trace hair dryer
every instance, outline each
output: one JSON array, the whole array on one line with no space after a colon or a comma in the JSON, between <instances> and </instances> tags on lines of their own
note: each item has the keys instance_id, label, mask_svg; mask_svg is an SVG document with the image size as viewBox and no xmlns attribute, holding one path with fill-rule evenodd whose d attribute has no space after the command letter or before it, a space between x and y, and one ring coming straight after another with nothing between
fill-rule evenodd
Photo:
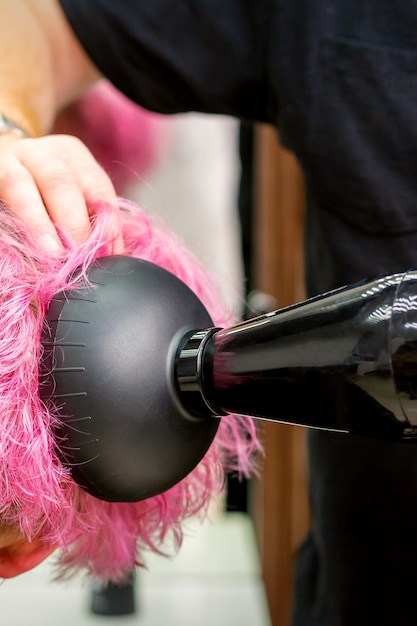
<instances>
[{"instance_id":1,"label":"hair dryer","mask_svg":"<svg viewBox=\"0 0 417 626\"><path fill-rule=\"evenodd\" d=\"M274 421L408 442L417 440L417 271L395 274L339 289L296 305L261 316L227 329L214 328L209 314L191 290L177 278L156 265L130 257L116 256L96 260L89 272L89 283L55 297L48 311L43 339L44 353L41 378L41 398L59 408L62 424L56 438L63 462L71 468L73 478L92 495L108 501L137 501L162 493L186 476L201 460L215 436L220 419L231 412Z\"/></svg>"}]
</instances>

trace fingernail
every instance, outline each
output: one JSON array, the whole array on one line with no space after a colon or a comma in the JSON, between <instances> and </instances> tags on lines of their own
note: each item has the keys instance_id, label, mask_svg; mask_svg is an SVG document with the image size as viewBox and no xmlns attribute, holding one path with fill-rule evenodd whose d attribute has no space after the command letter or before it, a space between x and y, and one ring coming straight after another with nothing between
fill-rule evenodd
<instances>
[{"instance_id":1,"label":"fingernail","mask_svg":"<svg viewBox=\"0 0 417 626\"><path fill-rule=\"evenodd\" d=\"M43 233L40 239L41 248L46 252L53 254L57 254L62 252L63 247L61 241L55 236L49 233Z\"/></svg>"}]
</instances>

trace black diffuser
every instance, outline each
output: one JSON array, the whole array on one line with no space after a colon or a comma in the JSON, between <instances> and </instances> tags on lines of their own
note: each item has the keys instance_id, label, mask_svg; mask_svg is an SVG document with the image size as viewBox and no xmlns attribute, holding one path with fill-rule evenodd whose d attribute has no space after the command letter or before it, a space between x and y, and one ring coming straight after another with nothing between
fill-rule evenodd
<instances>
[{"instance_id":1,"label":"black diffuser","mask_svg":"<svg viewBox=\"0 0 417 626\"><path fill-rule=\"evenodd\" d=\"M214 437L222 415L237 412L259 418L410 443L417 440L417 271L396 274L340 289L297 305L267 314L228 329L216 329L202 303L180 280L154 264L128 257L116 256L98 260L89 271L89 285L56 296L48 311L43 342L45 350L41 388L45 402L53 401L60 409L62 428L56 435L63 461L70 466L74 479L94 496L111 501L137 501L163 492L187 475L203 457Z\"/></svg>"}]
</instances>

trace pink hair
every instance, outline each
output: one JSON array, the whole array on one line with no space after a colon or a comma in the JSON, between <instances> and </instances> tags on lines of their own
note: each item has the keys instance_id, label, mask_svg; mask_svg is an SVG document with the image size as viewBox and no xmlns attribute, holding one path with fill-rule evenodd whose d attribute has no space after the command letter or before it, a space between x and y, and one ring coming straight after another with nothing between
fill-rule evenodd
<instances>
[{"instance_id":1,"label":"pink hair","mask_svg":"<svg viewBox=\"0 0 417 626\"><path fill-rule=\"evenodd\" d=\"M173 537L176 549L181 545L184 521L192 516L204 516L211 499L223 491L225 472L234 471L245 477L253 473L260 448L252 419L234 415L222 418L218 434L204 458L188 476L167 492L139 503L111 503L100 501L78 488L56 454L53 430L58 421L57 415L45 407L40 400L38 371L41 354L41 332L48 305L56 291L75 286L94 259L112 253L112 232L115 210L104 204L98 209L89 240L79 248L64 233L65 251L59 259L40 252L21 224L3 206L0 215L0 380L0 521L15 526L29 538L38 537L61 548L59 559L60 575L66 576L81 568L105 580L122 580L135 564L143 564L146 550L164 552L164 539ZM175 236L127 201L121 201L122 225L126 254L151 261L172 272L186 283L205 304L216 325L223 326L231 322L221 304L215 288L206 272Z\"/></svg>"},{"instance_id":2,"label":"pink hair","mask_svg":"<svg viewBox=\"0 0 417 626\"><path fill-rule=\"evenodd\" d=\"M102 80L79 99L60 112L55 122L53 133L75 134L85 143L97 160L110 176L119 195L125 193L127 184L148 172L159 160L167 142L167 120L163 116L146 110L131 101L106 80Z\"/></svg>"}]
</instances>

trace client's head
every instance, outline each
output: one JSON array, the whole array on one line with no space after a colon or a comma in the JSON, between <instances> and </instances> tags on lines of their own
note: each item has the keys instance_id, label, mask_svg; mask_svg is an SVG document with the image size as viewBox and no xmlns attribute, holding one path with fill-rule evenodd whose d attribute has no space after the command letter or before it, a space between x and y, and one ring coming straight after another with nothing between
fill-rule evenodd
<instances>
[{"instance_id":1,"label":"client's head","mask_svg":"<svg viewBox=\"0 0 417 626\"><path fill-rule=\"evenodd\" d=\"M54 293L77 286L94 259L112 253L113 208L103 205L97 213L89 240L79 248L62 232L66 251L58 258L44 254L37 249L21 224L2 206L0 213L0 577L14 576L35 566L58 547L59 574L66 575L82 569L105 580L120 580L137 564L144 563L146 550L164 552L164 540L169 537L177 548L181 542L184 522L188 517L205 514L212 497L223 491L225 471L235 471L247 476L252 469L253 453L259 447L251 419L230 415L222 419L216 438L204 458L186 478L164 493L137 503L115 503L98 500L81 489L72 479L69 470L61 463L54 436L59 424L59 407L45 406L40 396L39 365L42 356L41 337L46 311ZM210 278L193 256L168 232L131 204L122 201L122 227L126 254L154 262L182 279L204 303L216 325L223 326L229 323Z\"/></svg>"}]
</instances>

